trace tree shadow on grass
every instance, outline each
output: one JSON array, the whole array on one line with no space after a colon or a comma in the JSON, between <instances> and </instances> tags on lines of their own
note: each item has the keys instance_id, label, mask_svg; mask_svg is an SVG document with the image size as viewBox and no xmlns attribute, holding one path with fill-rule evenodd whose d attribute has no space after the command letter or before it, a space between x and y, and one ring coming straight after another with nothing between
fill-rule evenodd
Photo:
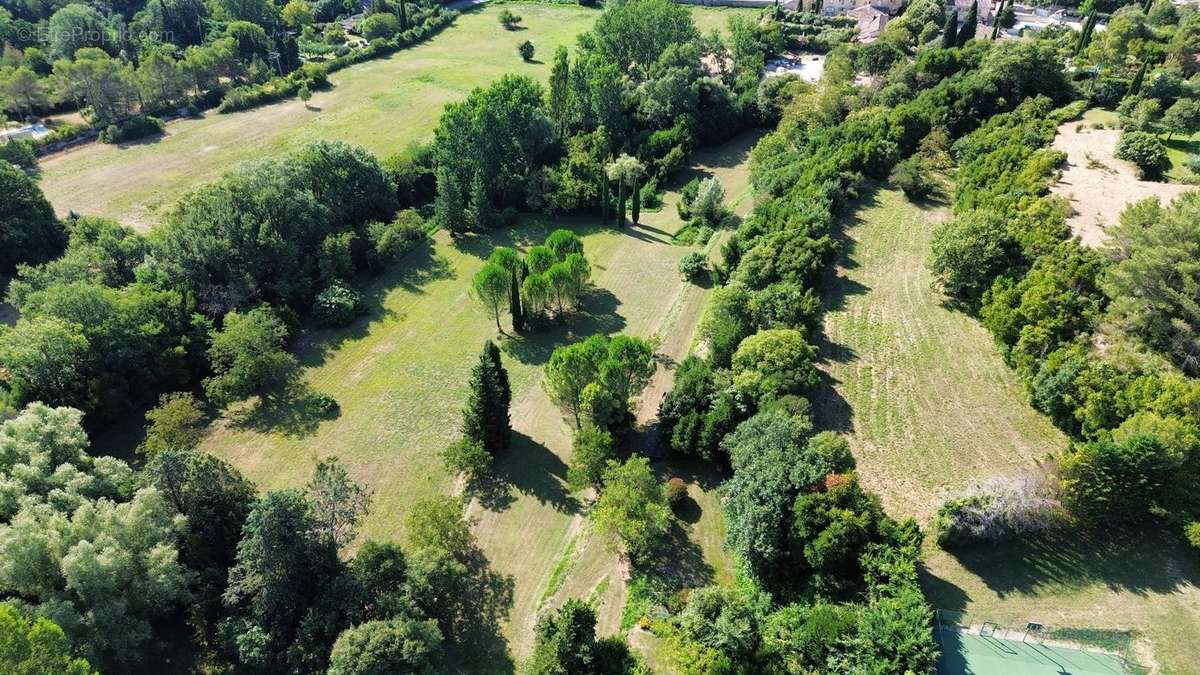
<instances>
[{"instance_id":1,"label":"tree shadow on grass","mask_svg":"<svg viewBox=\"0 0 1200 675\"><path fill-rule=\"evenodd\" d=\"M476 548L470 552L466 563L468 575L460 596L450 601L458 604L458 615L447 637L449 672L460 672L508 674L515 672L515 665L509 652L507 641L502 632L501 625L513 606L515 579L510 575L501 574L491 569L490 564L483 552Z\"/></svg>"},{"instance_id":2,"label":"tree shadow on grass","mask_svg":"<svg viewBox=\"0 0 1200 675\"><path fill-rule=\"evenodd\" d=\"M690 536L692 525L700 519L700 506L688 496L685 500L694 506L694 521L688 522L679 517L672 519L669 529L659 540L659 545L644 564L651 566L657 575L666 580L670 587L674 589L695 588L710 585L715 577L715 570L704 558L703 550Z\"/></svg>"},{"instance_id":3,"label":"tree shadow on grass","mask_svg":"<svg viewBox=\"0 0 1200 675\"><path fill-rule=\"evenodd\" d=\"M982 580L987 587L1001 598L1067 592L1098 584L1111 590L1129 592L1140 596L1173 593L1185 585L1200 586L1200 570L1194 558L1177 539L1168 533L1151 529L1135 532L1104 532L1093 530L1065 530L1046 533L1004 543L969 548L950 553L959 563ZM961 589L942 580L922 579L928 590L941 599Z\"/></svg>"},{"instance_id":4,"label":"tree shadow on grass","mask_svg":"<svg viewBox=\"0 0 1200 675\"><path fill-rule=\"evenodd\" d=\"M532 365L544 365L556 347L582 339L598 333L609 335L619 333L626 325L625 319L616 312L622 303L610 290L594 286L583 295L578 309L560 322L556 319L542 319L534 328L519 334L501 337L500 345L503 352L522 363Z\"/></svg>"},{"instance_id":5,"label":"tree shadow on grass","mask_svg":"<svg viewBox=\"0 0 1200 675\"><path fill-rule=\"evenodd\" d=\"M548 504L557 511L569 514L577 513L581 507L580 503L570 492L566 484L567 465L547 447L523 433L513 432L509 450L493 464L492 477L484 484L485 490L481 493L472 493L484 507L494 511L503 511L515 501L514 492L532 496L543 504Z\"/></svg>"},{"instance_id":6,"label":"tree shadow on grass","mask_svg":"<svg viewBox=\"0 0 1200 675\"><path fill-rule=\"evenodd\" d=\"M424 287L435 281L454 278L454 271L448 260L437 252L433 241L427 240L404 257L401 261L370 281L361 290L363 311L361 316L347 326L335 328L316 328L309 331L296 347L301 366L314 368L323 364L327 356L336 351L346 342L363 338L369 333L374 322L395 316L385 305L388 295L397 288L416 294L425 293Z\"/></svg>"},{"instance_id":7,"label":"tree shadow on grass","mask_svg":"<svg viewBox=\"0 0 1200 675\"><path fill-rule=\"evenodd\" d=\"M541 245L549 234L556 229L567 229L582 237L613 227L600 223L595 215L552 216L538 213L521 214L518 225L510 227L503 227L483 232L468 232L452 237L452 242L456 249L466 254L482 259L486 259L497 246L507 246L523 251L533 246ZM585 244L585 256L587 252Z\"/></svg>"},{"instance_id":8,"label":"tree shadow on grass","mask_svg":"<svg viewBox=\"0 0 1200 675\"><path fill-rule=\"evenodd\" d=\"M298 377L294 377L274 391L265 393L245 410L233 415L232 426L237 429L253 430L262 433L278 433L290 438L301 438L313 435L322 422L338 418L341 410L331 398L316 391Z\"/></svg>"}]
</instances>

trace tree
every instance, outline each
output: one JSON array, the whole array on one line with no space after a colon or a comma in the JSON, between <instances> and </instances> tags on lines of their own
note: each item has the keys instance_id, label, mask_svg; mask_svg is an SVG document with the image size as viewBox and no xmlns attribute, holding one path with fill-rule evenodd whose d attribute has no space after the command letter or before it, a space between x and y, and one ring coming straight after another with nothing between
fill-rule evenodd
<instances>
[{"instance_id":1,"label":"tree","mask_svg":"<svg viewBox=\"0 0 1200 675\"><path fill-rule=\"evenodd\" d=\"M0 663L4 663L14 674L27 675L91 675L95 672L85 659L75 657L70 644L61 627L43 616L30 620L21 615L15 607L7 604L0 604Z\"/></svg>"},{"instance_id":2,"label":"tree","mask_svg":"<svg viewBox=\"0 0 1200 675\"><path fill-rule=\"evenodd\" d=\"M59 222L37 183L18 168L6 162L0 162L0 194L6 195L0 204L0 273L11 274L18 264L36 265L54 258L61 254L67 241L65 230Z\"/></svg>"},{"instance_id":3,"label":"tree","mask_svg":"<svg viewBox=\"0 0 1200 675\"><path fill-rule=\"evenodd\" d=\"M1111 526L1133 523L1148 517L1162 498L1162 489L1172 471L1167 452L1159 440L1151 436L1136 435L1121 443L1110 441L1100 441L1083 444L1064 459L1062 473L1064 503L1072 514L1092 523Z\"/></svg>"},{"instance_id":4,"label":"tree","mask_svg":"<svg viewBox=\"0 0 1200 675\"><path fill-rule=\"evenodd\" d=\"M542 381L552 401L572 417L578 430L585 420L604 426L627 423L629 416L629 402L648 382L654 371L653 350L647 341L627 336L617 336L610 340L602 335L595 335L586 340L556 348L545 368L546 378Z\"/></svg>"},{"instance_id":5,"label":"tree","mask_svg":"<svg viewBox=\"0 0 1200 675\"><path fill-rule=\"evenodd\" d=\"M507 373L501 362L499 349L490 340L485 343L477 363L472 369L468 385L469 389L467 401L463 411L462 432L467 439L480 444L492 456L498 455L508 448L511 431L509 411L511 392Z\"/></svg>"},{"instance_id":6,"label":"tree","mask_svg":"<svg viewBox=\"0 0 1200 675\"><path fill-rule=\"evenodd\" d=\"M635 158L626 154L623 154L605 167L608 179L616 182L618 187L618 210L619 224L624 227L626 214L626 202L628 191L635 188L641 175L645 170L645 166Z\"/></svg>"},{"instance_id":7,"label":"tree","mask_svg":"<svg viewBox=\"0 0 1200 675\"><path fill-rule=\"evenodd\" d=\"M631 66L636 66L640 78L656 63L663 52L673 45L686 44L699 37L699 33L687 9L667 0L651 0L644 2L624 3L608 8L597 20L591 34L595 41L595 50L606 63L613 64L618 72L629 72Z\"/></svg>"},{"instance_id":8,"label":"tree","mask_svg":"<svg viewBox=\"0 0 1200 675\"><path fill-rule=\"evenodd\" d=\"M505 269L509 277L509 312L512 317L514 331L521 331L525 326L525 319L521 304L520 292L525 266L519 254L510 247L496 247L487 260Z\"/></svg>"},{"instance_id":9,"label":"tree","mask_svg":"<svg viewBox=\"0 0 1200 675\"><path fill-rule=\"evenodd\" d=\"M977 0L973 0L972 4L967 13L959 30L957 41L957 46L961 47L965 46L968 41L974 38L977 30L978 22L977 16L978 12L978 4Z\"/></svg>"},{"instance_id":10,"label":"tree","mask_svg":"<svg viewBox=\"0 0 1200 675\"><path fill-rule=\"evenodd\" d=\"M803 393L819 384L819 374L813 363L817 350L804 339L802 332L792 329L765 329L743 340L733 357L732 364L735 388L751 396L761 404L780 397Z\"/></svg>"},{"instance_id":11,"label":"tree","mask_svg":"<svg viewBox=\"0 0 1200 675\"><path fill-rule=\"evenodd\" d=\"M648 459L644 457L632 457L622 464L610 459L603 475L604 488L591 514L598 531L615 543L619 543L630 558L636 561L651 553L658 543L658 538L665 534L670 525L672 517L663 486L650 468Z\"/></svg>"},{"instance_id":12,"label":"tree","mask_svg":"<svg viewBox=\"0 0 1200 675\"><path fill-rule=\"evenodd\" d=\"M8 387L17 405L38 401L87 409L91 407L92 395L88 390L88 375L92 365L91 347L79 324L69 323L54 317L36 316L32 319L20 318L14 328L0 330L0 362L8 371Z\"/></svg>"},{"instance_id":13,"label":"tree","mask_svg":"<svg viewBox=\"0 0 1200 675\"><path fill-rule=\"evenodd\" d=\"M68 4L54 13L49 20L50 51L54 58L71 59L79 49L87 47L96 47L114 54L116 42L113 28L100 12L88 5L80 4Z\"/></svg>"},{"instance_id":14,"label":"tree","mask_svg":"<svg viewBox=\"0 0 1200 675\"><path fill-rule=\"evenodd\" d=\"M164 394L160 399L159 405L146 413L147 427L145 438L138 447L139 452L151 457L165 450L193 450L204 437L205 431L203 425L204 415L203 411L193 395L187 392L177 392L172 394Z\"/></svg>"},{"instance_id":15,"label":"tree","mask_svg":"<svg viewBox=\"0 0 1200 675\"><path fill-rule=\"evenodd\" d=\"M1116 261L1101 278L1101 286L1110 300L1109 314L1117 324L1149 346L1166 354L1189 375L1200 373L1200 313L1190 298L1200 273L1195 269L1194 262L1200 254L1200 198L1194 192L1179 196L1168 208L1153 200L1144 200L1128 207L1122 214L1118 226L1112 228L1112 254Z\"/></svg>"},{"instance_id":16,"label":"tree","mask_svg":"<svg viewBox=\"0 0 1200 675\"><path fill-rule=\"evenodd\" d=\"M498 265L489 262L474 276L472 284L472 296L495 321L497 329L500 334L505 334L499 322L499 318L510 299L510 273Z\"/></svg>"},{"instance_id":17,"label":"tree","mask_svg":"<svg viewBox=\"0 0 1200 675\"><path fill-rule=\"evenodd\" d=\"M958 42L957 37L958 21L957 10L947 15L944 22L942 35L941 46L944 50L956 47Z\"/></svg>"},{"instance_id":18,"label":"tree","mask_svg":"<svg viewBox=\"0 0 1200 675\"><path fill-rule=\"evenodd\" d=\"M573 444L573 453L568 467L567 482L574 489L579 490L591 487L600 490L602 486L603 474L608 462L615 458L612 436L609 432L593 424L587 424L576 432Z\"/></svg>"},{"instance_id":19,"label":"tree","mask_svg":"<svg viewBox=\"0 0 1200 675\"><path fill-rule=\"evenodd\" d=\"M460 562L466 562L471 556L475 548L474 538L467 523L463 518L463 503L458 499L446 496L439 496L419 500L412 508L406 520L409 541L414 548L431 550L441 552Z\"/></svg>"},{"instance_id":20,"label":"tree","mask_svg":"<svg viewBox=\"0 0 1200 675\"><path fill-rule=\"evenodd\" d=\"M301 29L312 24L314 20L313 11L311 5L304 0L290 0L282 9L281 16L284 23L291 28L296 29Z\"/></svg>"},{"instance_id":21,"label":"tree","mask_svg":"<svg viewBox=\"0 0 1200 675\"><path fill-rule=\"evenodd\" d=\"M549 81L548 102L548 112L550 119L554 121L560 136L564 136L570 119L571 97L569 55L566 45L558 45L554 57Z\"/></svg>"},{"instance_id":22,"label":"tree","mask_svg":"<svg viewBox=\"0 0 1200 675\"><path fill-rule=\"evenodd\" d=\"M318 538L314 533L314 523L304 495L297 490L269 491L249 512L237 550L235 565L230 569L224 598L227 606L245 619L237 643L240 661L249 666L270 666L280 670L286 661L288 648L294 644L302 621L332 577L339 571L340 563L331 542Z\"/></svg>"},{"instance_id":23,"label":"tree","mask_svg":"<svg viewBox=\"0 0 1200 675\"><path fill-rule=\"evenodd\" d=\"M1143 61L1130 84L1129 89L1126 95L1129 97L1136 97L1140 92L1149 63L1147 61Z\"/></svg>"},{"instance_id":24,"label":"tree","mask_svg":"<svg viewBox=\"0 0 1200 675\"><path fill-rule=\"evenodd\" d=\"M456 475L461 475L465 478L468 485L479 481L491 468L494 456L486 450L481 442L467 438L452 443L441 451L440 455L447 469Z\"/></svg>"},{"instance_id":25,"label":"tree","mask_svg":"<svg viewBox=\"0 0 1200 675\"><path fill-rule=\"evenodd\" d=\"M632 672L634 659L624 641L620 637L597 641L595 633L596 617L590 606L572 597L554 612L545 614L540 617L535 628L535 645L523 671L533 675L616 675Z\"/></svg>"},{"instance_id":26,"label":"tree","mask_svg":"<svg viewBox=\"0 0 1200 675\"><path fill-rule=\"evenodd\" d=\"M535 53L535 48L532 42L528 40L525 40L518 45L518 51L523 60L527 62L533 61Z\"/></svg>"},{"instance_id":27,"label":"tree","mask_svg":"<svg viewBox=\"0 0 1200 675\"><path fill-rule=\"evenodd\" d=\"M360 27L363 35L368 41L381 40L386 40L391 38L401 31L401 26L398 17L391 13L382 12L373 14L364 19Z\"/></svg>"},{"instance_id":28,"label":"tree","mask_svg":"<svg viewBox=\"0 0 1200 675\"><path fill-rule=\"evenodd\" d=\"M1189 137L1200 130L1200 101L1193 98L1179 98L1164 114L1162 122L1168 132L1168 142L1176 131Z\"/></svg>"},{"instance_id":29,"label":"tree","mask_svg":"<svg viewBox=\"0 0 1200 675\"><path fill-rule=\"evenodd\" d=\"M35 109L43 107L48 104L48 99L45 82L28 66L21 66L16 68L7 69L0 69L0 109L16 111L26 117L32 115Z\"/></svg>"},{"instance_id":30,"label":"tree","mask_svg":"<svg viewBox=\"0 0 1200 675\"><path fill-rule=\"evenodd\" d=\"M548 235L545 241L545 247L549 249L559 261L565 261L570 254L584 255L583 241L572 231L564 229L556 229ZM534 249L529 251L532 255Z\"/></svg>"},{"instance_id":31,"label":"tree","mask_svg":"<svg viewBox=\"0 0 1200 675\"><path fill-rule=\"evenodd\" d=\"M309 101L312 96L310 89L307 82L303 82L297 91L297 94L307 110L309 107Z\"/></svg>"},{"instance_id":32,"label":"tree","mask_svg":"<svg viewBox=\"0 0 1200 675\"><path fill-rule=\"evenodd\" d=\"M269 306L263 306L242 314L235 311L226 315L223 328L213 333L209 354L214 375L204 380L204 388L210 399L221 408L258 392L267 393L269 389L285 382L294 372L296 364L294 357L284 349L288 331Z\"/></svg>"},{"instance_id":33,"label":"tree","mask_svg":"<svg viewBox=\"0 0 1200 675\"><path fill-rule=\"evenodd\" d=\"M248 515L256 500L256 487L232 466L207 453L168 448L152 455L142 471L141 479L145 484L158 490L165 496L176 512L186 518L187 528L181 541L180 560L196 574L192 583L192 600L189 614L190 622L202 637L211 638L218 620L225 616L222 599L229 568L235 563L238 544Z\"/></svg>"},{"instance_id":34,"label":"tree","mask_svg":"<svg viewBox=\"0 0 1200 675\"><path fill-rule=\"evenodd\" d=\"M372 621L357 625L342 632L335 643L329 657L329 675L387 675L403 673L430 674L441 672L438 666L442 640L442 635L434 620L417 620L404 615L384 621Z\"/></svg>"},{"instance_id":35,"label":"tree","mask_svg":"<svg viewBox=\"0 0 1200 675\"><path fill-rule=\"evenodd\" d=\"M318 462L311 479L303 492L312 522L312 530L319 541L339 550L355 539L358 523L370 510L371 494L359 484L353 481L335 456Z\"/></svg>"},{"instance_id":36,"label":"tree","mask_svg":"<svg viewBox=\"0 0 1200 675\"><path fill-rule=\"evenodd\" d=\"M1012 264L1016 246L1003 219L996 214L976 209L937 227L934 232L928 266L946 293L954 297L971 301L978 300L998 276Z\"/></svg>"}]
</instances>

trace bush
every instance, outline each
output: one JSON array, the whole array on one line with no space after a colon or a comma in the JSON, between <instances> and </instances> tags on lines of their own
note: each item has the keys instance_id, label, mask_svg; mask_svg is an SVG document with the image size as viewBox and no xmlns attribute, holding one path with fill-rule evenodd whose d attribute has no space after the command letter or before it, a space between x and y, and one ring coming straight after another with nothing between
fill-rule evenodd
<instances>
[{"instance_id":1,"label":"bush","mask_svg":"<svg viewBox=\"0 0 1200 675\"><path fill-rule=\"evenodd\" d=\"M498 16L499 21L504 28L509 31L516 30L523 19L520 15L516 14L507 8L502 8Z\"/></svg>"},{"instance_id":2,"label":"bush","mask_svg":"<svg viewBox=\"0 0 1200 675\"><path fill-rule=\"evenodd\" d=\"M1115 156L1132 163L1138 168L1139 177L1147 179L1158 179L1170 165L1165 147L1157 137L1150 133L1142 131L1127 131L1122 133L1116 149Z\"/></svg>"},{"instance_id":3,"label":"bush","mask_svg":"<svg viewBox=\"0 0 1200 675\"><path fill-rule=\"evenodd\" d=\"M534 58L535 50L533 43L528 40L526 40L518 45L518 51L523 60L530 63Z\"/></svg>"},{"instance_id":4,"label":"bush","mask_svg":"<svg viewBox=\"0 0 1200 675\"><path fill-rule=\"evenodd\" d=\"M691 252L683 257L680 261L678 268L682 277L687 280L694 280L707 269L707 258L701 252Z\"/></svg>"},{"instance_id":5,"label":"bush","mask_svg":"<svg viewBox=\"0 0 1200 675\"><path fill-rule=\"evenodd\" d=\"M687 495L687 488L685 483L681 477L671 477L666 484L666 494L669 505L673 508L677 507Z\"/></svg>"},{"instance_id":6,"label":"bush","mask_svg":"<svg viewBox=\"0 0 1200 675\"><path fill-rule=\"evenodd\" d=\"M361 23L361 30L365 39L372 41L379 39L389 39L399 33L401 28L399 20L394 14L380 12L369 16Z\"/></svg>"},{"instance_id":7,"label":"bush","mask_svg":"<svg viewBox=\"0 0 1200 675\"><path fill-rule=\"evenodd\" d=\"M1063 520L1056 487L1041 473L1030 473L1015 476L991 478L946 501L938 511L933 524L939 546L948 549L958 546L1005 540L1025 533L1049 529Z\"/></svg>"},{"instance_id":8,"label":"bush","mask_svg":"<svg viewBox=\"0 0 1200 675\"><path fill-rule=\"evenodd\" d=\"M1184 532L1187 540L1195 549L1200 549L1200 521L1193 521L1185 526Z\"/></svg>"},{"instance_id":9,"label":"bush","mask_svg":"<svg viewBox=\"0 0 1200 675\"><path fill-rule=\"evenodd\" d=\"M0 144L0 161L6 161L21 168L30 169L34 167L36 163L36 155L33 149L33 144L26 141L14 141L6 143Z\"/></svg>"},{"instance_id":10,"label":"bush","mask_svg":"<svg viewBox=\"0 0 1200 675\"><path fill-rule=\"evenodd\" d=\"M315 321L320 325L330 327L343 326L349 324L359 313L361 302L361 297L356 291L340 281L335 281L319 294L313 304L312 314Z\"/></svg>"},{"instance_id":11,"label":"bush","mask_svg":"<svg viewBox=\"0 0 1200 675\"><path fill-rule=\"evenodd\" d=\"M425 221L418 212L412 209L407 209L398 213L391 223L374 222L367 225L367 234L372 253L372 265L376 268L396 263L420 244L426 237Z\"/></svg>"},{"instance_id":12,"label":"bush","mask_svg":"<svg viewBox=\"0 0 1200 675\"><path fill-rule=\"evenodd\" d=\"M164 127L162 120L155 117L138 115L118 124L111 124L99 133L99 140L104 143L112 144L130 141L156 134L161 133Z\"/></svg>"},{"instance_id":13,"label":"bush","mask_svg":"<svg viewBox=\"0 0 1200 675\"><path fill-rule=\"evenodd\" d=\"M902 190L909 199L916 200L927 197L933 191L933 183L927 179L925 174L929 171L920 158L914 156L898 163L890 175L890 181Z\"/></svg>"}]
</instances>

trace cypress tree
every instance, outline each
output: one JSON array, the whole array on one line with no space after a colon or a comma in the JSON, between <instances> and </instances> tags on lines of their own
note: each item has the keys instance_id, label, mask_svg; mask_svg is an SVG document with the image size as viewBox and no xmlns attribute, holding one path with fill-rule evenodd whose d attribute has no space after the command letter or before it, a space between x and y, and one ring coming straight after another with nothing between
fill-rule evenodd
<instances>
[{"instance_id":1,"label":"cypress tree","mask_svg":"<svg viewBox=\"0 0 1200 675\"><path fill-rule=\"evenodd\" d=\"M1147 68L1148 62L1143 62L1130 85L1129 89L1128 96L1136 96L1140 91Z\"/></svg>"},{"instance_id":2,"label":"cypress tree","mask_svg":"<svg viewBox=\"0 0 1200 675\"><path fill-rule=\"evenodd\" d=\"M623 177L618 179L618 224L620 227L624 227L626 220L626 208L627 204L626 191L626 182Z\"/></svg>"},{"instance_id":3,"label":"cypress tree","mask_svg":"<svg viewBox=\"0 0 1200 675\"><path fill-rule=\"evenodd\" d=\"M406 7L404 1L399 2L398 12L398 16L400 24L400 29L403 31L408 29L408 20Z\"/></svg>"},{"instance_id":4,"label":"cypress tree","mask_svg":"<svg viewBox=\"0 0 1200 675\"><path fill-rule=\"evenodd\" d=\"M467 401L463 411L462 432L468 439L480 442L489 453L497 455L508 447L511 428L509 417L509 405L511 401L511 391L506 371L501 364L499 349L489 340L485 344L478 363L472 368Z\"/></svg>"},{"instance_id":5,"label":"cypress tree","mask_svg":"<svg viewBox=\"0 0 1200 675\"><path fill-rule=\"evenodd\" d=\"M974 0L966 15L963 24L958 33L957 46L961 47L965 45L970 39L974 38L977 28L978 18L977 20L978 8L977 0Z\"/></svg>"},{"instance_id":6,"label":"cypress tree","mask_svg":"<svg viewBox=\"0 0 1200 675\"><path fill-rule=\"evenodd\" d=\"M600 194L601 218L601 224L606 224L608 220L609 194L609 182L607 176L602 169L600 180L601 185Z\"/></svg>"},{"instance_id":7,"label":"cypress tree","mask_svg":"<svg viewBox=\"0 0 1200 675\"><path fill-rule=\"evenodd\" d=\"M942 42L941 44L942 48L952 48L956 46L957 37L957 12L951 12L946 18L943 28Z\"/></svg>"},{"instance_id":8,"label":"cypress tree","mask_svg":"<svg viewBox=\"0 0 1200 675\"><path fill-rule=\"evenodd\" d=\"M635 175L633 179L633 187L631 213L632 221L635 225L639 223L640 217L641 202L640 193L640 175Z\"/></svg>"},{"instance_id":9,"label":"cypress tree","mask_svg":"<svg viewBox=\"0 0 1200 675\"><path fill-rule=\"evenodd\" d=\"M512 317L513 329L518 332L524 330L526 324L521 304L520 291L522 279L520 266L509 270L510 276L510 313Z\"/></svg>"}]
</instances>

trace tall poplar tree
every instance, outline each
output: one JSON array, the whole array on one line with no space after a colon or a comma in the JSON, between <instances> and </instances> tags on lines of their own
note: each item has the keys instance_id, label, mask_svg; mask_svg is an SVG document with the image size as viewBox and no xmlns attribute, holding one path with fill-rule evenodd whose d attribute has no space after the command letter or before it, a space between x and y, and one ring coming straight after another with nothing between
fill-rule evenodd
<instances>
[{"instance_id":1,"label":"tall poplar tree","mask_svg":"<svg viewBox=\"0 0 1200 675\"><path fill-rule=\"evenodd\" d=\"M560 45L555 52L549 83L548 101L550 117L554 122L561 137L565 135L570 113L570 72L568 51L565 46Z\"/></svg>"}]
</instances>

